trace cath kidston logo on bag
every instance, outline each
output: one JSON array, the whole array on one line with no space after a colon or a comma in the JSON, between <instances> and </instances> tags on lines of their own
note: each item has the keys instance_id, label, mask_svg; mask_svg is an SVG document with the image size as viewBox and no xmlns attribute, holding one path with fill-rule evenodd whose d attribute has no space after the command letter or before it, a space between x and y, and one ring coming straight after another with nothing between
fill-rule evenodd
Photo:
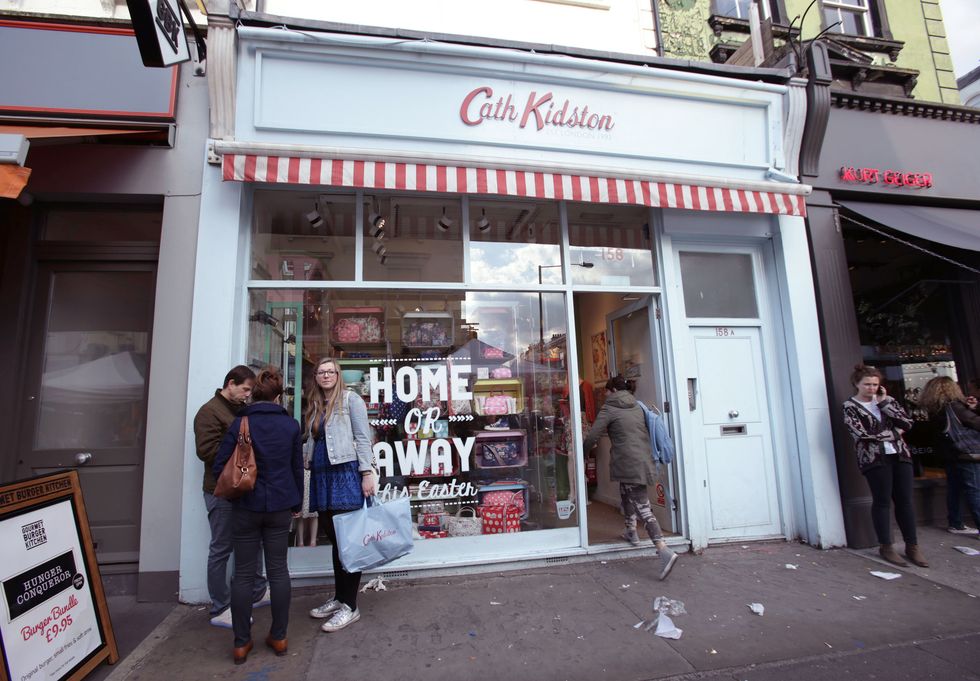
<instances>
[{"instance_id":1,"label":"cath kidston logo on bag","mask_svg":"<svg viewBox=\"0 0 980 681\"><path fill-rule=\"evenodd\" d=\"M364 536L362 544L366 546L373 542L382 542L385 538L393 536L397 534L397 530L390 528L384 528Z\"/></svg>"}]
</instances>

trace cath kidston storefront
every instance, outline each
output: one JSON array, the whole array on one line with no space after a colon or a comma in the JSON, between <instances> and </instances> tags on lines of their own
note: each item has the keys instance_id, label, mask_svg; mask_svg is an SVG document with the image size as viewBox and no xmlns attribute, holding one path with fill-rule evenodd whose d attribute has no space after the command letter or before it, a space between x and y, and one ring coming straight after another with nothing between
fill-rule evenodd
<instances>
[{"instance_id":1,"label":"cath kidston storefront","mask_svg":"<svg viewBox=\"0 0 980 681\"><path fill-rule=\"evenodd\" d=\"M660 411L677 450L649 494L671 544L681 548L757 538L800 537L826 547L844 542L822 369L803 214L807 189L791 178L804 113L802 88L776 71L758 71L751 79L534 53L518 50L238 26L236 52L225 56L233 85L215 92L233 135L212 140L202 199L188 404L190 417L233 363L280 365L288 379L285 406L299 419L318 358L338 357L346 385L365 401L374 430L382 496L409 496L416 528L415 550L384 571L461 570L637 550L622 541L617 484L609 479L608 441L585 453L582 440L603 401L605 381L620 373L635 381L637 397ZM199 491L199 465L188 433L185 463L181 597L204 601L207 528ZM294 577L329 575L329 548L312 512L296 519L289 565Z\"/></svg>"}]
</instances>

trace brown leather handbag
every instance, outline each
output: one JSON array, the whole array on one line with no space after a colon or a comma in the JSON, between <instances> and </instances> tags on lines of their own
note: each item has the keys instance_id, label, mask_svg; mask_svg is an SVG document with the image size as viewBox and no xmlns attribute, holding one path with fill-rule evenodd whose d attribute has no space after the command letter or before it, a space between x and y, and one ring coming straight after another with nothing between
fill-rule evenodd
<instances>
[{"instance_id":1,"label":"brown leather handbag","mask_svg":"<svg viewBox=\"0 0 980 681\"><path fill-rule=\"evenodd\" d=\"M236 448L224 466L216 484L214 495L229 500L237 498L244 494L253 490L256 484L257 468L250 435L248 417L244 416L241 420L240 428Z\"/></svg>"}]
</instances>

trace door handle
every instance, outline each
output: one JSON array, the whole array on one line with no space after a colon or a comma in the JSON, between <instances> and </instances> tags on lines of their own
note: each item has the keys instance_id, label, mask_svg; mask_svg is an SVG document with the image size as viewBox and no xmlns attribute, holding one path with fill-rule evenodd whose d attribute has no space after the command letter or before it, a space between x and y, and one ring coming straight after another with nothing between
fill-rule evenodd
<instances>
[{"instance_id":1,"label":"door handle","mask_svg":"<svg viewBox=\"0 0 980 681\"><path fill-rule=\"evenodd\" d=\"M696 411L697 407L697 378L688 378L687 382L689 405L689 411Z\"/></svg>"},{"instance_id":2,"label":"door handle","mask_svg":"<svg viewBox=\"0 0 980 681\"><path fill-rule=\"evenodd\" d=\"M81 466L87 464L91 461L93 455L89 452L79 452L74 456L74 460L76 465Z\"/></svg>"},{"instance_id":3,"label":"door handle","mask_svg":"<svg viewBox=\"0 0 980 681\"><path fill-rule=\"evenodd\" d=\"M730 410L728 414L730 418L734 419L738 417L740 413L736 410Z\"/></svg>"}]
</instances>

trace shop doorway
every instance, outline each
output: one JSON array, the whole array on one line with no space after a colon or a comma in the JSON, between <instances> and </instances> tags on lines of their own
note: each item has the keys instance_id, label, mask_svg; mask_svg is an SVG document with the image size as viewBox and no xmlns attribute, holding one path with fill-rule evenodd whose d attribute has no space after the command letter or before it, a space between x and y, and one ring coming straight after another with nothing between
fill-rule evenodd
<instances>
[{"instance_id":1,"label":"shop doorway","mask_svg":"<svg viewBox=\"0 0 980 681\"><path fill-rule=\"evenodd\" d=\"M17 447L16 477L23 478L55 471L78 470L99 564L119 572L135 569L139 559L144 447L146 438L148 373L155 295L161 212L149 209L81 207L46 211L43 216L33 277L28 339L23 350L24 377Z\"/></svg>"},{"instance_id":2,"label":"shop doorway","mask_svg":"<svg viewBox=\"0 0 980 681\"><path fill-rule=\"evenodd\" d=\"M591 424L590 415L598 412L605 398L605 381L616 375L623 375L634 383L636 398L665 417L669 404L665 397L659 308L656 296L625 293L577 293L574 298L580 357L580 402L584 405L583 422L586 433ZM610 448L608 439L603 439L592 452L585 453L584 468L586 476L588 497L586 511L590 545L628 545L622 538L624 522L619 493L619 484L609 479ZM652 507L666 535L676 534L678 526L674 464L658 467L658 481L648 489Z\"/></svg>"}]
</instances>

